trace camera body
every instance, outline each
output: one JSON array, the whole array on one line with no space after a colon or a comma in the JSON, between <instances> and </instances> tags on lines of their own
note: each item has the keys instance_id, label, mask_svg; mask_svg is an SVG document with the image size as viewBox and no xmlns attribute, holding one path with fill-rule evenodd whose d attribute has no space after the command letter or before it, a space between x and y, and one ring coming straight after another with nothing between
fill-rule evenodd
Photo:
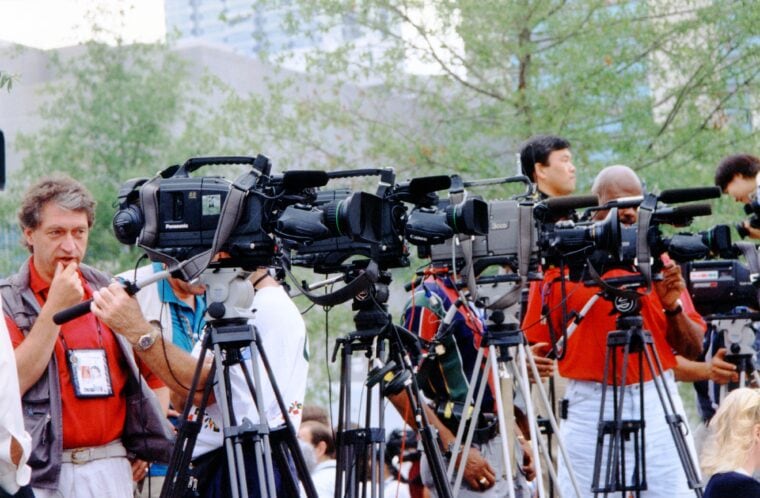
<instances>
[{"instance_id":1,"label":"camera body","mask_svg":"<svg viewBox=\"0 0 760 498\"><path fill-rule=\"evenodd\" d=\"M215 157L190 159L181 166L171 166L152 179L132 179L122 185L118 194L119 204L112 222L115 235L120 242L129 245L136 244L146 250L152 260L181 262L196 257L215 246L216 251L226 253L225 263L253 271L256 267L273 265L278 247L273 235L275 222L288 205L308 199L313 188L327 183L326 174L319 172L291 172L280 177L271 177L271 163L264 155L254 157ZM216 176L190 177L190 173L206 165L227 165L248 164L251 169L232 182Z\"/></svg>"}]
</instances>

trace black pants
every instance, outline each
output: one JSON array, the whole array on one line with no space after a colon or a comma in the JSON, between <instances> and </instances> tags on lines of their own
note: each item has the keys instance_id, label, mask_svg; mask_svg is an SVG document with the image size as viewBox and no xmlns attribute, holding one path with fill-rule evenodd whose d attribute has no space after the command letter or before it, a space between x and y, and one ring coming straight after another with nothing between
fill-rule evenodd
<instances>
[{"instance_id":1,"label":"black pants","mask_svg":"<svg viewBox=\"0 0 760 498\"><path fill-rule=\"evenodd\" d=\"M205 466L207 474L199 480L198 496L202 498L226 498L232 496L229 477L229 464L223 447L206 455L204 455L197 460L206 459L209 464ZM245 442L243 446L243 455L248 496L259 496L259 475L252 444ZM280 470L277 465L274 465L274 477L277 496L281 495L282 480Z\"/></svg>"},{"instance_id":2,"label":"black pants","mask_svg":"<svg viewBox=\"0 0 760 498\"><path fill-rule=\"evenodd\" d=\"M0 498L34 498L33 488L29 485L21 487L19 491L15 494L10 494L1 488L0 489Z\"/></svg>"}]
</instances>

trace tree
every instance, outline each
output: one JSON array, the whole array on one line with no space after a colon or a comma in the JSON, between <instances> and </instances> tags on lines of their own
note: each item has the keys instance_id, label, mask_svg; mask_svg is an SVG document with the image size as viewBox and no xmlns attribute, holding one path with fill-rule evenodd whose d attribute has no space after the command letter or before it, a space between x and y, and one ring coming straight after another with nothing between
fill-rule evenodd
<instances>
[{"instance_id":1,"label":"tree","mask_svg":"<svg viewBox=\"0 0 760 498\"><path fill-rule=\"evenodd\" d=\"M26 154L21 168L12 180L18 187L5 201L7 206L16 205L25 185L46 174L60 171L80 180L92 191L98 203L96 222L90 237L88 259L95 264L115 271L133 265L137 255L116 241L110 228L119 186L130 177L150 177L170 165L215 149L219 137L213 127L214 114L200 97L221 87L219 83L205 77L198 83L192 83L185 62L163 45L129 45L113 47L89 42L80 54L67 59L54 56L50 65L59 77L47 89L47 98L38 110L46 124L37 133L17 136L17 147ZM10 206L5 212L15 212Z\"/></svg>"},{"instance_id":2,"label":"tree","mask_svg":"<svg viewBox=\"0 0 760 498\"><path fill-rule=\"evenodd\" d=\"M753 30L760 19L760 4L744 1L713 2L705 0L664 1L552 0L450 1L434 0L326 0L289 2L265 1L274 11L285 12L283 27L294 36L325 40L351 30L359 35L304 54L273 52L268 57L281 65L303 57L308 77L271 78L270 90L279 98L250 97L239 109L255 109L272 141L289 144L289 165L308 163L323 167L358 167L370 164L391 165L414 175L455 170L469 177L500 176L516 172L514 155L523 140L536 133L555 133L571 139L580 169L580 188L588 187L597 169L612 163L626 163L639 170L652 187L664 188L682 184L683 177L671 171L688 171L693 183L711 183L714 166L721 156L739 150L753 150L759 141L755 130L760 50ZM304 83L308 79L329 89L315 96Z\"/></svg>"}]
</instances>

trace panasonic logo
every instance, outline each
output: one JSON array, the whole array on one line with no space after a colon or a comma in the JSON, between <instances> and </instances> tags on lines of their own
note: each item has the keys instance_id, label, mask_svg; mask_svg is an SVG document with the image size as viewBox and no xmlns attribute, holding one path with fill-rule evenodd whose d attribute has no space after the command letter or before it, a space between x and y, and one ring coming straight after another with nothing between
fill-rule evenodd
<instances>
[{"instance_id":1,"label":"panasonic logo","mask_svg":"<svg viewBox=\"0 0 760 498\"><path fill-rule=\"evenodd\" d=\"M175 224L174 224L169 223L165 224L165 229L169 230L178 229L185 229L189 228L189 225L185 223Z\"/></svg>"}]
</instances>

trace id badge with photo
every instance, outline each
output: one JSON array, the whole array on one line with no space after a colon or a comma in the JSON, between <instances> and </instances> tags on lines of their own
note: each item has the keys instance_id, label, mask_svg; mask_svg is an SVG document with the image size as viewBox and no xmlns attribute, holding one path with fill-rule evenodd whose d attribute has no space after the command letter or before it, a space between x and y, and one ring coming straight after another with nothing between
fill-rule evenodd
<instances>
[{"instance_id":1,"label":"id badge with photo","mask_svg":"<svg viewBox=\"0 0 760 498\"><path fill-rule=\"evenodd\" d=\"M75 395L79 398L87 398L108 397L113 396L113 391L105 349L74 349L67 351L67 359L72 377Z\"/></svg>"}]
</instances>

